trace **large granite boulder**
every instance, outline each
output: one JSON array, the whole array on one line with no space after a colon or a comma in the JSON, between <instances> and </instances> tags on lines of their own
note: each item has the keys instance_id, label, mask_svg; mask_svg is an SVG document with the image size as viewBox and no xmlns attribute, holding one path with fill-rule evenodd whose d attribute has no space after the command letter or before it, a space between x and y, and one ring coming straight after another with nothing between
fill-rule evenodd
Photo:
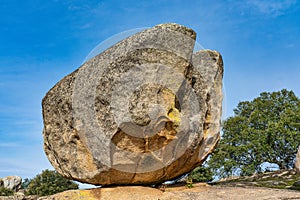
<instances>
[{"instance_id":1,"label":"large granite boulder","mask_svg":"<svg viewBox=\"0 0 300 200\"><path fill-rule=\"evenodd\" d=\"M202 164L205 159L214 149L219 141L220 123L222 100L222 87L223 65L221 56L217 51L205 50L193 53L196 34L193 30L177 24L162 24L136 34L123 40L86 62L78 69L61 80L47 93L42 102L44 126L44 148L48 158L57 171L65 177L87 183L104 185L117 184L154 184L175 178L190 171L197 166Z\"/></svg>"},{"instance_id":2,"label":"large granite boulder","mask_svg":"<svg viewBox=\"0 0 300 200\"><path fill-rule=\"evenodd\" d=\"M8 177L0 178L0 186L1 186L5 188L10 189L16 192L16 191L20 190L22 181L22 178L18 176L6 176Z\"/></svg>"}]
</instances>

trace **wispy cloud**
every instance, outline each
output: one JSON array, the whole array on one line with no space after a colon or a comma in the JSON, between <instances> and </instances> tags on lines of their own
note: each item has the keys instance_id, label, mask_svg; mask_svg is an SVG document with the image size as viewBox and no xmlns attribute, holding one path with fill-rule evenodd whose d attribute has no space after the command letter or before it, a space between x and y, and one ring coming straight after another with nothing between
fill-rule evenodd
<instances>
[{"instance_id":1,"label":"wispy cloud","mask_svg":"<svg viewBox=\"0 0 300 200\"><path fill-rule=\"evenodd\" d=\"M291 43L287 44L283 47L288 48L294 48L295 46L295 44L294 43Z\"/></svg>"},{"instance_id":2,"label":"wispy cloud","mask_svg":"<svg viewBox=\"0 0 300 200\"><path fill-rule=\"evenodd\" d=\"M38 150L36 148L32 148L24 145L24 149L27 149L27 152L19 155L9 155L5 157L5 154L0 154L0 177L2 177L10 175L17 175L22 177L23 178L28 177L32 177L41 172L42 170L47 169L53 169L49 162L43 154L43 156L37 155ZM14 149L19 151L19 148Z\"/></svg>"},{"instance_id":3,"label":"wispy cloud","mask_svg":"<svg viewBox=\"0 0 300 200\"><path fill-rule=\"evenodd\" d=\"M37 120L28 120L30 119L26 120L22 120L22 119L17 121L13 124L18 125L37 125L38 124Z\"/></svg>"},{"instance_id":4,"label":"wispy cloud","mask_svg":"<svg viewBox=\"0 0 300 200\"><path fill-rule=\"evenodd\" d=\"M0 144L0 148L5 147L6 148L19 147L20 145L20 144L12 142L3 142L1 143Z\"/></svg>"},{"instance_id":5,"label":"wispy cloud","mask_svg":"<svg viewBox=\"0 0 300 200\"><path fill-rule=\"evenodd\" d=\"M287 10L297 3L297 0L267 0L269 1L263 0L248 0L247 3L248 5L252 6L257 9L260 13L268 15L275 16L275 17L281 15Z\"/></svg>"},{"instance_id":6,"label":"wispy cloud","mask_svg":"<svg viewBox=\"0 0 300 200\"><path fill-rule=\"evenodd\" d=\"M80 29L87 29L91 27L91 24L89 23L85 23L87 24L82 24L84 25L80 26Z\"/></svg>"}]
</instances>

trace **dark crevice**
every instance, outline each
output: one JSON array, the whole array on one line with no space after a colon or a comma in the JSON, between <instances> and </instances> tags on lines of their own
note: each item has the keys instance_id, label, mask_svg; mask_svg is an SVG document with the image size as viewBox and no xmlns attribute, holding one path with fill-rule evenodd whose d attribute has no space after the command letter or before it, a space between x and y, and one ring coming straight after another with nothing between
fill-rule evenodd
<instances>
[{"instance_id":1,"label":"dark crevice","mask_svg":"<svg viewBox=\"0 0 300 200\"><path fill-rule=\"evenodd\" d=\"M192 77L191 80L191 85L193 89L194 87L194 86L196 83L196 77Z\"/></svg>"},{"instance_id":2,"label":"dark crevice","mask_svg":"<svg viewBox=\"0 0 300 200\"><path fill-rule=\"evenodd\" d=\"M174 105L176 109L180 112L181 112L181 108L179 100L176 94L175 96L175 105ZM168 114L169 114L169 113L168 112Z\"/></svg>"},{"instance_id":3,"label":"dark crevice","mask_svg":"<svg viewBox=\"0 0 300 200\"><path fill-rule=\"evenodd\" d=\"M210 119L209 119L211 116L211 107L208 102L209 102L211 98L209 92L207 95L206 102L207 106L207 110L205 114L205 120L203 124L203 130L205 131L209 129L210 121Z\"/></svg>"}]
</instances>

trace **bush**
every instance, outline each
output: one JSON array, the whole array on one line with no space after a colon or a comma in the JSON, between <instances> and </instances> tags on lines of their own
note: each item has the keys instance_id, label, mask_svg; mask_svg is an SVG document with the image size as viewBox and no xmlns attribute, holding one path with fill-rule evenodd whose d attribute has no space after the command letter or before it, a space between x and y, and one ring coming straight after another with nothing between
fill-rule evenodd
<instances>
[{"instance_id":1,"label":"bush","mask_svg":"<svg viewBox=\"0 0 300 200\"><path fill-rule=\"evenodd\" d=\"M22 189L27 189L30 182L30 179L26 178L22 181L21 188Z\"/></svg>"},{"instance_id":2,"label":"bush","mask_svg":"<svg viewBox=\"0 0 300 200\"><path fill-rule=\"evenodd\" d=\"M0 186L0 196L9 196L14 194L14 191L10 189L6 188L5 188L2 186Z\"/></svg>"},{"instance_id":3,"label":"bush","mask_svg":"<svg viewBox=\"0 0 300 200\"><path fill-rule=\"evenodd\" d=\"M204 166L200 166L196 168L189 174L188 178L193 182L209 182L213 180L213 175L209 168L208 168Z\"/></svg>"},{"instance_id":4,"label":"bush","mask_svg":"<svg viewBox=\"0 0 300 200\"><path fill-rule=\"evenodd\" d=\"M78 189L78 184L61 176L58 172L49 170L45 170L40 174L36 176L36 177L29 181L26 192L27 195L36 195L43 196L50 195L68 190L73 189Z\"/></svg>"}]
</instances>

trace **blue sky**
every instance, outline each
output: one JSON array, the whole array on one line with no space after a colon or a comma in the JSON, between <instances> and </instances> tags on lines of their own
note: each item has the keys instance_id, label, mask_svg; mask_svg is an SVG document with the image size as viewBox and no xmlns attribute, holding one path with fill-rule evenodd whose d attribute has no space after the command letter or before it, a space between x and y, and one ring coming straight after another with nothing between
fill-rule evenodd
<instances>
[{"instance_id":1,"label":"blue sky","mask_svg":"<svg viewBox=\"0 0 300 200\"><path fill-rule=\"evenodd\" d=\"M284 88L294 91L300 97L300 86L299 82L300 68L299 64L300 58L300 2L296 0L242 0L238 1L232 0L164 1L155 1L129 0L125 1L51 0L1 0L0 5L0 157L0 177L11 175L18 175L24 177L32 177L46 168L52 168L43 151L41 101L46 92L57 82L66 75L78 68L92 49L102 41L115 34L135 28L150 27L160 23L175 22L193 28L197 33L197 42L207 49L213 49L219 51L223 56L225 68L224 81L225 88L224 111L224 118L232 115L232 111L239 101L250 100L258 96L261 91L277 91Z\"/></svg>"}]
</instances>

